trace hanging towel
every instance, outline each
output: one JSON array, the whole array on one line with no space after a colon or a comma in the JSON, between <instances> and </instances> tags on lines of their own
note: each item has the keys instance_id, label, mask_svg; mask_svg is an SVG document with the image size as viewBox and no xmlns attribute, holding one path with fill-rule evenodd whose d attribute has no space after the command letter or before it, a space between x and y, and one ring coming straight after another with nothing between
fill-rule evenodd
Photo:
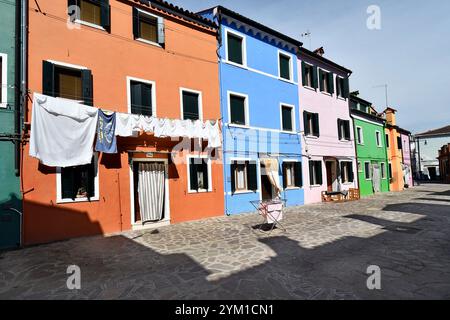
<instances>
[{"instance_id":1,"label":"hanging towel","mask_svg":"<svg viewBox=\"0 0 450 320\"><path fill-rule=\"evenodd\" d=\"M142 115L139 118L139 126L140 130L142 130L147 133L153 133L155 129L155 125L157 120L155 117L151 117Z\"/></svg>"},{"instance_id":2,"label":"hanging towel","mask_svg":"<svg viewBox=\"0 0 450 320\"><path fill-rule=\"evenodd\" d=\"M206 129L208 137L208 148L218 148L222 145L221 140L221 135L219 127L219 121L217 121L214 125L210 122L212 121L207 121L206 125Z\"/></svg>"},{"instance_id":3,"label":"hanging towel","mask_svg":"<svg viewBox=\"0 0 450 320\"><path fill-rule=\"evenodd\" d=\"M140 131L139 126L139 124L140 116L131 114L117 113L116 116L116 123L115 134L116 136L125 137L136 137L138 136Z\"/></svg>"},{"instance_id":4,"label":"hanging towel","mask_svg":"<svg viewBox=\"0 0 450 320\"><path fill-rule=\"evenodd\" d=\"M70 100L51 97L35 93L33 100L30 145L29 155L38 159L44 165L56 167L66 167L82 165L91 163L93 155L93 145L95 137L98 113L98 109L93 107L86 106Z\"/></svg>"},{"instance_id":5,"label":"hanging towel","mask_svg":"<svg viewBox=\"0 0 450 320\"><path fill-rule=\"evenodd\" d=\"M97 133L97 137L95 149L97 151L110 154L114 154L117 153L117 140L115 135L116 119L116 113L109 114L105 114L102 109L98 111Z\"/></svg>"}]
</instances>

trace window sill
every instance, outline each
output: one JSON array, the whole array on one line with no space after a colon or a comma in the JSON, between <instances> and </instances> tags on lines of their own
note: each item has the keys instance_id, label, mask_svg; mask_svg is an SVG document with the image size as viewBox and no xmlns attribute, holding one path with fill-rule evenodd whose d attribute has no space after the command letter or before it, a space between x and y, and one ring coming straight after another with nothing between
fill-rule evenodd
<instances>
[{"instance_id":1,"label":"window sill","mask_svg":"<svg viewBox=\"0 0 450 320\"><path fill-rule=\"evenodd\" d=\"M230 127L232 127L246 129L250 129L250 126L249 125L245 125L233 124L231 123L227 125Z\"/></svg>"},{"instance_id":2,"label":"window sill","mask_svg":"<svg viewBox=\"0 0 450 320\"><path fill-rule=\"evenodd\" d=\"M257 193L257 191L248 190L245 190L241 191L236 191L231 193L232 196L235 195L249 194L253 193Z\"/></svg>"},{"instance_id":3,"label":"window sill","mask_svg":"<svg viewBox=\"0 0 450 320\"><path fill-rule=\"evenodd\" d=\"M337 96L337 98L338 100L347 101L347 98L341 97L342 96Z\"/></svg>"},{"instance_id":4,"label":"window sill","mask_svg":"<svg viewBox=\"0 0 450 320\"><path fill-rule=\"evenodd\" d=\"M9 106L8 105L7 103L0 103L0 108L5 109Z\"/></svg>"},{"instance_id":5,"label":"window sill","mask_svg":"<svg viewBox=\"0 0 450 320\"><path fill-rule=\"evenodd\" d=\"M303 87L308 90L310 90L316 92L317 92L317 89L313 87L308 86L306 85L307 86L304 85Z\"/></svg>"},{"instance_id":6,"label":"window sill","mask_svg":"<svg viewBox=\"0 0 450 320\"><path fill-rule=\"evenodd\" d=\"M278 79L278 80L291 84L295 85L295 82L293 80L287 79L284 78L279 76Z\"/></svg>"},{"instance_id":7,"label":"window sill","mask_svg":"<svg viewBox=\"0 0 450 320\"><path fill-rule=\"evenodd\" d=\"M303 187L288 187L284 189L284 191L299 190L303 189L301 188Z\"/></svg>"},{"instance_id":8,"label":"window sill","mask_svg":"<svg viewBox=\"0 0 450 320\"><path fill-rule=\"evenodd\" d=\"M309 139L319 139L319 137L317 136L309 135L304 136Z\"/></svg>"},{"instance_id":9,"label":"window sill","mask_svg":"<svg viewBox=\"0 0 450 320\"><path fill-rule=\"evenodd\" d=\"M310 188L317 188L322 187L322 185L316 184L314 185L310 185Z\"/></svg>"},{"instance_id":10,"label":"window sill","mask_svg":"<svg viewBox=\"0 0 450 320\"><path fill-rule=\"evenodd\" d=\"M321 93L327 96L332 97L332 94L328 92L324 91L321 91Z\"/></svg>"},{"instance_id":11,"label":"window sill","mask_svg":"<svg viewBox=\"0 0 450 320\"><path fill-rule=\"evenodd\" d=\"M162 48L162 46L158 43L144 39L140 38L136 38L135 40L146 44L152 45L156 47Z\"/></svg>"},{"instance_id":12,"label":"window sill","mask_svg":"<svg viewBox=\"0 0 450 320\"><path fill-rule=\"evenodd\" d=\"M213 191L211 190L201 190L195 191L197 190L190 190L189 189L188 194L201 194L210 193Z\"/></svg>"},{"instance_id":13,"label":"window sill","mask_svg":"<svg viewBox=\"0 0 450 320\"><path fill-rule=\"evenodd\" d=\"M352 141L349 139L339 139L339 142L347 143Z\"/></svg>"},{"instance_id":14,"label":"window sill","mask_svg":"<svg viewBox=\"0 0 450 320\"><path fill-rule=\"evenodd\" d=\"M245 70L249 70L248 66L243 64L236 63L228 60L223 61L227 64L240 68Z\"/></svg>"},{"instance_id":15,"label":"window sill","mask_svg":"<svg viewBox=\"0 0 450 320\"><path fill-rule=\"evenodd\" d=\"M353 185L355 183L353 182L343 182L342 185L347 186Z\"/></svg>"},{"instance_id":16,"label":"window sill","mask_svg":"<svg viewBox=\"0 0 450 320\"><path fill-rule=\"evenodd\" d=\"M99 197L95 197L91 198L77 198L73 200L71 199L59 199L55 202L58 204L78 203L94 202L98 202L99 201Z\"/></svg>"},{"instance_id":17,"label":"window sill","mask_svg":"<svg viewBox=\"0 0 450 320\"><path fill-rule=\"evenodd\" d=\"M297 132L296 131L292 131L280 130L280 133L293 135L297 135Z\"/></svg>"},{"instance_id":18,"label":"window sill","mask_svg":"<svg viewBox=\"0 0 450 320\"><path fill-rule=\"evenodd\" d=\"M78 20L78 19L74 21L75 24L79 24L81 25L90 27L96 29L104 31L107 31L104 27L99 25L88 22L82 20Z\"/></svg>"}]
</instances>

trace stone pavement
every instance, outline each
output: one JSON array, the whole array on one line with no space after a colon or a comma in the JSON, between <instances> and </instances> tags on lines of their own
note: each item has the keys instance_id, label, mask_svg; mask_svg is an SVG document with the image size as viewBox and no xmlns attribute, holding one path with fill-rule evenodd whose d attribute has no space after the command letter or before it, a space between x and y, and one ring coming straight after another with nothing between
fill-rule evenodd
<instances>
[{"instance_id":1,"label":"stone pavement","mask_svg":"<svg viewBox=\"0 0 450 320\"><path fill-rule=\"evenodd\" d=\"M254 230L261 218L254 214L216 218L164 227L154 231L130 232L108 237L89 237L13 251L0 253L0 299L450 299L450 186L433 184L417 187L398 193L381 194L350 203L310 205L288 209L283 224L288 231L276 230L269 234ZM66 268L70 265L78 265L81 269L81 290L68 290ZM366 272L369 265L378 265L381 269L381 290L368 290L366 284L368 276Z\"/></svg>"}]
</instances>

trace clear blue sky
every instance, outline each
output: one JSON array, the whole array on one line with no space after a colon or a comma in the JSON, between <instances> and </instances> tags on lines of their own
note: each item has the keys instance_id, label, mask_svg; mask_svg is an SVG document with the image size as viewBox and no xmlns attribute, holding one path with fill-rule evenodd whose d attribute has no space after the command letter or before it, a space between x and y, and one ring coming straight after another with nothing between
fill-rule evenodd
<instances>
[{"instance_id":1,"label":"clear blue sky","mask_svg":"<svg viewBox=\"0 0 450 320\"><path fill-rule=\"evenodd\" d=\"M171 0L176 4L192 11L198 11L219 4L302 41L305 47L309 49L309 40L299 36L308 29L312 32L311 44L312 50L323 45L326 57L352 70L351 90L359 90L362 98L372 101L379 110L383 110L385 103L384 88L373 88L378 85L389 84L389 104L398 110L398 125L415 133L450 124L450 0L430 0L426 1L414 0L340 0L270 0ZM368 5L377 4L381 9L381 30L369 30L366 26Z\"/></svg>"}]
</instances>

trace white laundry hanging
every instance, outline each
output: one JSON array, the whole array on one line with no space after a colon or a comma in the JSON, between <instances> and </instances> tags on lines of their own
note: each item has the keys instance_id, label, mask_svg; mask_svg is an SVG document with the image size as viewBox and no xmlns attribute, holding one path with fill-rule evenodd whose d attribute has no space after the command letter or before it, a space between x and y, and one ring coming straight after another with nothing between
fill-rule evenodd
<instances>
[{"instance_id":1,"label":"white laundry hanging","mask_svg":"<svg viewBox=\"0 0 450 320\"><path fill-rule=\"evenodd\" d=\"M122 113L117 113L116 116L116 127L115 134L116 136L125 137L137 137L140 131L139 125L140 117L139 115L128 114Z\"/></svg>"},{"instance_id":2,"label":"white laundry hanging","mask_svg":"<svg viewBox=\"0 0 450 320\"><path fill-rule=\"evenodd\" d=\"M83 105L70 100L42 95L34 92L33 103L29 155L38 159L45 165L56 167L68 167L87 164L91 163L93 155L93 145L96 132L98 115L98 109L93 107Z\"/></svg>"}]
</instances>

